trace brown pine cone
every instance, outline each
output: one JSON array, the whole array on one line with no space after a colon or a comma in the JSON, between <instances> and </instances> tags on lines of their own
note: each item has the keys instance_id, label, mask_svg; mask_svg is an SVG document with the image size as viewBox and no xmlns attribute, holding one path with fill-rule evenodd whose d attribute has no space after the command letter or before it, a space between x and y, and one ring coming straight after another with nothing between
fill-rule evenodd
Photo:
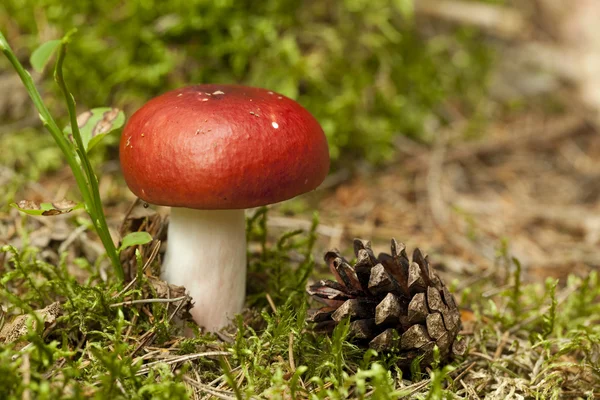
<instances>
[{"instance_id":1,"label":"brown pine cone","mask_svg":"<svg viewBox=\"0 0 600 400\"><path fill-rule=\"evenodd\" d=\"M350 334L353 341L381 351L397 351L401 357L399 366L408 367L416 357L421 357L421 366L429 365L433 360L433 348L437 344L443 361L454 355L464 354L466 344L464 340L456 340L461 327L460 314L454 297L430 266L427 259L418 248L414 250L411 263L406 253L404 244L391 240L391 255L382 253L375 257L369 241L354 239L356 262L353 266L335 250L327 252L324 258L336 280L322 280L310 286L307 291L313 298L325 304L321 309L310 310L308 320L315 323L314 330L321 332L331 332L340 321L350 317Z\"/></svg>"}]
</instances>

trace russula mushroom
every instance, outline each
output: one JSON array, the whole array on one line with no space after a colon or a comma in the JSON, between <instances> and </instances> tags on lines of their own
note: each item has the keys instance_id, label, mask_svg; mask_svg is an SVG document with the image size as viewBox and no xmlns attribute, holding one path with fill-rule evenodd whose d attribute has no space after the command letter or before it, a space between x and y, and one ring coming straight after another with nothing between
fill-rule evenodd
<instances>
[{"instance_id":1,"label":"russula mushroom","mask_svg":"<svg viewBox=\"0 0 600 400\"><path fill-rule=\"evenodd\" d=\"M131 116L123 131L120 144L120 159L124 177L131 191L145 202L171 207L167 249L162 269L162 278L171 283L185 286L194 302L191 312L196 322L211 332L228 324L230 318L241 311L245 298L246 264L245 209L279 202L315 189L324 179L329 170L329 153L325 136L318 122L308 111L291 99L269 90L242 86L205 84L187 87L168 92L151 100Z\"/></svg>"}]
</instances>

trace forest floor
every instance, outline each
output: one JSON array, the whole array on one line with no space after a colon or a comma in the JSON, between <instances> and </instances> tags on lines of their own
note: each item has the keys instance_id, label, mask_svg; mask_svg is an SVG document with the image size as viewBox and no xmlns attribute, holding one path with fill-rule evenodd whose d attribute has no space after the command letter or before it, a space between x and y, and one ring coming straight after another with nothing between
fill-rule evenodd
<instances>
[{"instance_id":1,"label":"forest floor","mask_svg":"<svg viewBox=\"0 0 600 400\"><path fill-rule=\"evenodd\" d=\"M458 298L463 320L462 335L471 341L466 356L453 361L454 371L437 369L416 377L393 375L391 384L377 383L374 363L359 364L364 354L340 338L341 368L347 375L338 382L318 368L329 361L318 347L301 342L293 349L293 337L310 336L300 313L288 310L285 290L268 286L251 287L245 322L251 333L223 334L216 338L189 342L172 326L159 341L156 331L136 331L137 318L153 320L157 309L140 307L138 312L125 317L128 333L123 340L135 375L151 379L155 361L164 361L179 382L198 395L232 399L238 396L339 398L369 396L386 399L385 391L396 390L390 397L507 398L515 396L546 398L594 398L600 395L600 355L598 322L600 215L600 201L600 135L583 117L573 114L547 116L529 113L491 125L482 141L458 141L452 127L442 132L431 150L406 138L397 143L398 159L381 170L365 169L352 172L342 168L330 175L321 188L298 201L274 206L268 212L266 241L271 247L282 233L295 230L310 231L313 209L319 212L315 247L311 250L316 262L315 275L324 276L323 252L334 247L350 255L353 237L371 240L375 250L388 250L391 237L405 243L408 249L421 248ZM77 212L51 218L22 217L13 209L2 215L0 240L20 250L23 261L35 259L57 266L66 252L67 270L77 285L89 285L90 268L80 268L77 259L98 260L99 280L106 279L107 261L98 258L104 250L86 223L72 224ZM165 210L131 206L133 197L124 187L113 161L104 164L100 185L111 227L117 232L127 214L130 221L147 219L148 225L125 224L124 229L136 228L164 236ZM82 329L59 327L75 320L58 320L46 306L41 312L46 325L41 337L57 339L56 332L69 332L72 351L82 352L76 368L83 369L94 364L93 342ZM29 185L23 194L33 200L63 197L73 185L67 170L60 170ZM5 341L12 361L34 342L22 341L24 322L5 314L0 339ZM252 339L264 344L283 340L282 350L245 360L238 353L229 366L209 360L232 352L231 346L249 346ZM65 361L64 354L39 371L40 376L57 377ZM284 257L290 269L303 264L307 255L290 247ZM3 284L15 294L45 287L42 277L20 287ZM290 384L290 376L306 363L314 378ZM6 272L14 270L15 255L5 247L1 260ZM156 243L141 248L144 261L153 259L159 252ZM155 291L141 289L141 298L150 298L165 287L150 278ZM271 319L289 318L289 324L275 335ZM249 244L253 255L265 253L260 237ZM82 384L84 393L98 395L98 382ZM132 252L124 257L135 277L135 260ZM60 291L48 289L49 299L61 301ZM110 298L123 300L111 286L105 286ZM50 301L38 299L33 304L48 306ZM361 368L375 375L361 377ZM368 385L361 393L360 378ZM24 363L14 366L22 374ZM328 344L335 350L335 338ZM92 379L79 375L75 380ZM279 248L267 254L274 257ZM191 347L183 352L184 343Z\"/></svg>"}]
</instances>

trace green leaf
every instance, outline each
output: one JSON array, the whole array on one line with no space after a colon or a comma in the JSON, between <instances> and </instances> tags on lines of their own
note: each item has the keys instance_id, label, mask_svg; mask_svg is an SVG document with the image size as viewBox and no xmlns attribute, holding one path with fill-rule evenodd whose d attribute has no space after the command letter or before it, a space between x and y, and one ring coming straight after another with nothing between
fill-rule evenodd
<instances>
[{"instance_id":1,"label":"green leaf","mask_svg":"<svg viewBox=\"0 0 600 400\"><path fill-rule=\"evenodd\" d=\"M87 153L94 147L108 134L122 127L125 121L125 117L124 112L116 108L103 107L99 108L95 108L78 115L77 120L83 144ZM71 126L67 126L63 131L72 138L72 130Z\"/></svg>"},{"instance_id":2,"label":"green leaf","mask_svg":"<svg viewBox=\"0 0 600 400\"><path fill-rule=\"evenodd\" d=\"M120 252L129 247L138 245L142 245L148 243L152 240L152 236L146 232L132 232L125 236L122 241L120 246L118 252Z\"/></svg>"},{"instance_id":3,"label":"green leaf","mask_svg":"<svg viewBox=\"0 0 600 400\"><path fill-rule=\"evenodd\" d=\"M42 72L45 66L48 62L51 57L61 43L61 40L52 40L42 44L35 50L33 52L30 57L30 62L33 68L38 72Z\"/></svg>"},{"instance_id":4,"label":"green leaf","mask_svg":"<svg viewBox=\"0 0 600 400\"><path fill-rule=\"evenodd\" d=\"M54 202L39 202L28 200L23 200L16 203L11 203L10 206L16 208L20 211L29 215L40 216L51 216L64 214L83 207L83 203L77 203L69 200L65 200Z\"/></svg>"}]
</instances>

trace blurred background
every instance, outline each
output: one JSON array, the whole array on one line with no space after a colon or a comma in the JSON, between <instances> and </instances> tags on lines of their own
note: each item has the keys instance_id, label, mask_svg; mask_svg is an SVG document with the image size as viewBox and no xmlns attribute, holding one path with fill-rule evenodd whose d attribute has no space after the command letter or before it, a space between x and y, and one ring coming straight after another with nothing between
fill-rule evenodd
<instances>
[{"instance_id":1,"label":"blurred background","mask_svg":"<svg viewBox=\"0 0 600 400\"><path fill-rule=\"evenodd\" d=\"M81 112L94 107L111 106L123 109L127 115L158 94L180 86L199 83L236 83L269 88L297 100L319 119L328 137L333 164L330 176L318 191L274 207L269 223L276 231L308 227L314 210L320 212L319 248L348 247L355 236L373 240L376 249L386 248L392 235L412 248L417 245L433 255L435 263L454 276L480 277L482 271L502 273L502 254L510 253L522 260L526 278L536 280L551 276L563 279L570 273L584 273L600 264L597 248L600 241L600 142L597 132L600 94L600 3L595 0L308 0L223 0L123 1L3 0L0 4L0 28L25 66L32 51L43 42L59 38L73 27L79 28L67 56L65 76ZM45 200L73 198L74 183L50 135L44 131L24 88L5 58L0 59L0 242L19 242L18 213L7 204L20 199ZM133 198L119 173L117 133L92 152L111 223L117 227ZM37 221L30 238L42 247L52 241L64 241L80 219L59 218ZM32 74L54 115L66 126L66 110L49 68L42 74ZM92 242L92 233L76 238Z\"/></svg>"}]
</instances>

